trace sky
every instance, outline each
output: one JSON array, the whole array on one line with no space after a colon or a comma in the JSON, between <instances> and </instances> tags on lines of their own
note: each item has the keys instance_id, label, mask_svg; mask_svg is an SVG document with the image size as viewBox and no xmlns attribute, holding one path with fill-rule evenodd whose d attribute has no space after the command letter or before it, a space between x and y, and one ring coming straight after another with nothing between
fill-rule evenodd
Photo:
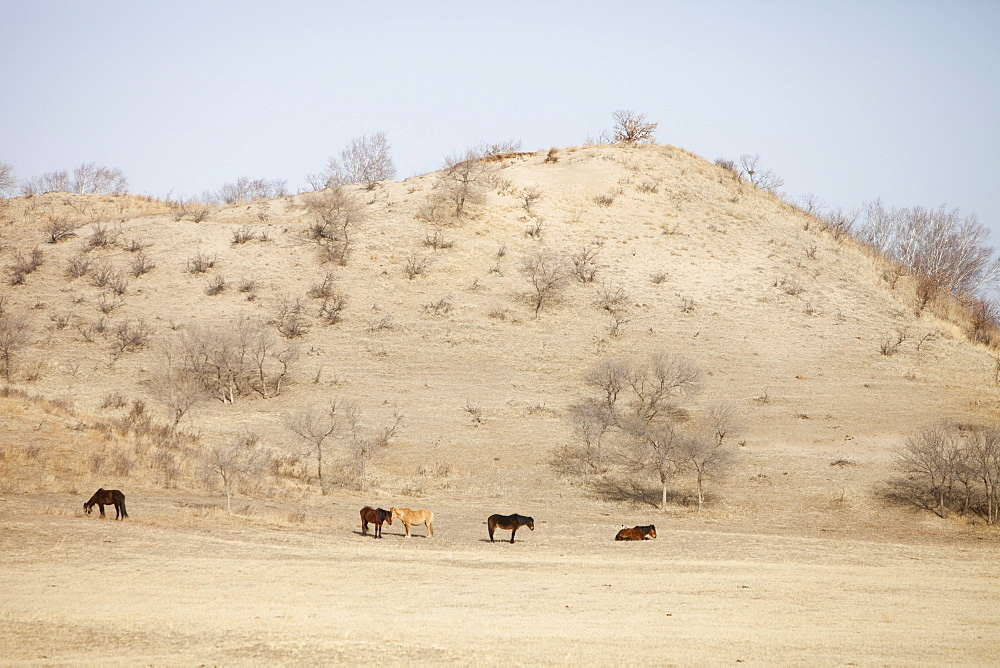
<instances>
[{"instance_id":1,"label":"sky","mask_svg":"<svg viewBox=\"0 0 1000 668\"><path fill-rule=\"evenodd\" d=\"M483 141L520 140L525 151L579 145L611 128L614 109L630 109L658 123L657 142L683 147L709 160L758 153L761 165L784 179L783 193L793 201L811 193L826 205L852 208L879 197L889 206L957 207L993 229L992 244L1000 247L1000 0L781 2L774 0L593 2L585 0L462 2L187 0L0 0L0 161L11 164L21 179L90 162L122 169L133 193L188 198L243 177L287 180L291 193L306 188L305 175L317 173L355 137L385 131L400 179L441 168L445 157Z\"/></svg>"}]
</instances>

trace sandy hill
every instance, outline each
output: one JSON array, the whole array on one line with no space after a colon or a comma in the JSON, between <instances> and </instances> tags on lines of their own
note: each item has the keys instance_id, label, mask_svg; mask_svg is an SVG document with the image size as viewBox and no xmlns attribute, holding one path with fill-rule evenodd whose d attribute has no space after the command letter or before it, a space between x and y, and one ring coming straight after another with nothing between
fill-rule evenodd
<instances>
[{"instance_id":1,"label":"sandy hill","mask_svg":"<svg viewBox=\"0 0 1000 668\"><path fill-rule=\"evenodd\" d=\"M989 626L991 591L968 583L997 569L994 558L976 549L952 570L948 541L995 541L995 533L957 517L947 520L886 503L878 491L893 474L894 449L904 435L943 419L979 425L996 413L995 357L946 317L947 304L918 314L913 285L848 237L837 238L818 220L681 148L597 146L495 159L459 219L441 201L442 172L348 191L365 215L350 226L347 262L330 261L330 243L316 241L312 193L197 211L150 199L53 194L10 200L0 212L0 264L12 278L19 266L38 265L0 287L5 312L30 320L31 342L13 352L10 384L0 397L2 498L11 511L4 552L18 566L2 584L12 595L0 621L20 635L6 656L33 661L48 655L70 661L353 661L412 662L497 662L509 635L531 629L515 661L620 662L615 650L634 645L606 624L607 607L648 643L650 663L756 659L768 662L983 660L992 650L975 635ZM688 360L702 371L699 391L679 403L694 419L713 402L732 406L742 427L728 441L737 458L725 477L709 481L706 509L696 513L690 476L677 476L666 514L654 508L656 481L624 469L592 485L551 465L565 446L580 443L566 415L571 404L596 393L585 374L606 359L638 361L660 352ZM264 363L271 390L207 391L170 433L171 405L164 388L186 346L201 340L206 356L239 331L271 337ZM403 416L391 443L369 463L366 491L356 490L347 456L350 438L330 440L325 462L329 494L319 495L313 459L286 425L290 418L334 401L355 405L363 437ZM138 569L105 603L133 611L132 631L116 631L113 653L87 642L108 632L76 616L84 592L79 564L101 559L96 528L122 559L170 558ZM357 532L357 508L366 503L434 508L440 517L434 541L405 543L375 557ZM205 473L204 454L249 431L274 461L268 472L237 486L233 505L243 519L228 518L217 476ZM404 642L362 639L372 614L418 627L428 610L398 601L389 579L374 600L367 596L382 567L412 568L425 564L412 584L434 611L435 624ZM541 524L522 544L538 551L524 557L489 551L481 521L493 511L533 513ZM110 534L109 523L85 524L78 506L98 486L127 489L131 517L125 534ZM565 265L570 280L536 311L522 261L540 254ZM627 556L593 537L655 519L664 537L648 555ZM485 633L474 624L506 585L484 575L517 566L535 594L519 593ZM920 591L927 609L954 611L952 622L932 628L895 615ZM251 589L263 596L246 604L268 623L268 639L222 603ZM49 554L63 595L38 602L36 556ZM675 613L690 643L680 648L658 624ZM271 560L296 559L295 581L274 581ZM301 582L325 582L336 588L339 607L329 607L321 592ZM749 637L740 631L776 614L778 624ZM594 590L610 562L623 579ZM896 576L900 588L871 599L880 582ZM910 559L917 541L930 565L917 568ZM573 595L555 606L549 584ZM459 602L439 582L463 583ZM191 605L165 602L180 587ZM484 638L477 650L460 643L469 634ZM644 598L645 606L622 604L621 594ZM649 582L662 583L663 596L649 599ZM689 601L703 612L681 620ZM833 610L850 620L830 627ZM277 391L282 358L290 363Z\"/></svg>"},{"instance_id":2,"label":"sandy hill","mask_svg":"<svg viewBox=\"0 0 1000 668\"><path fill-rule=\"evenodd\" d=\"M193 327L229 329L241 318L273 324L300 305L302 336L276 342L297 344L300 354L279 397L202 401L180 424L212 442L248 427L279 452L295 450L295 436L283 427L283 415L303 407L348 398L375 422L396 410L406 418L394 444L376 468L391 490L418 466L446 465L468 476L549 485L545 463L556 448L574 440L565 416L567 405L594 392L583 382L587 370L604 359L637 360L658 351L688 358L705 373L695 405L720 400L737 405L743 416L746 461L767 470L767 456L785 457L807 451L820 466L837 457L883 459L885 441L940 419L981 421L996 399L990 351L968 343L958 328L928 314L915 316L915 297L905 278L891 286L887 267L848 240L835 240L820 223L772 195L741 184L720 168L675 147L569 149L554 165L541 154L515 155L497 163L487 200L461 218L427 215L438 173L355 193L368 215L353 231L347 266L324 262L308 231L315 216L303 206L305 195L222 208L198 223L144 199L53 194L12 203L3 232L5 266L37 247L43 254L43 264L20 285L4 287L8 309L31 313L33 343L16 357L14 376L20 387L93 415L112 393L144 401L166 419L168 409L150 394L150 378L163 364L163 344ZM560 255L569 267L583 249L593 250L596 273L592 282L572 280L535 317L521 260L540 251ZM346 302L340 323L331 325L319 316L322 300L308 295L328 277ZM142 321L149 342L112 360L115 326ZM56 244L44 243L44 228L54 219L76 221L75 234ZM125 280L120 297L93 277L109 270ZM615 333L610 312L600 305L615 293L625 314ZM879 352L883 340L908 337L892 357ZM130 268L140 252L154 268L134 278ZM67 268L79 259L89 263L87 273L72 279ZM193 258L214 262L203 274L190 270ZM95 247L94 230L103 231L111 243ZM527 209L522 194L531 188L539 196ZM255 236L244 244L233 241L240 229ZM206 292L220 278L226 287L217 295Z\"/></svg>"}]
</instances>

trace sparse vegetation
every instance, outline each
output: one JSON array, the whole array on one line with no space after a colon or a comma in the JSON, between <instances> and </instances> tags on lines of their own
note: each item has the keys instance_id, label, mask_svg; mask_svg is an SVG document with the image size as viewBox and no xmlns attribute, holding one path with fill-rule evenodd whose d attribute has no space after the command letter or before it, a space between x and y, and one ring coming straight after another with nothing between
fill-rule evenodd
<instances>
[{"instance_id":1,"label":"sparse vegetation","mask_svg":"<svg viewBox=\"0 0 1000 668\"><path fill-rule=\"evenodd\" d=\"M614 122L613 129L615 141L628 145L650 143L654 142L654 134L659 123L648 122L644 114L639 114L629 110L615 110L612 115Z\"/></svg>"},{"instance_id":2,"label":"sparse vegetation","mask_svg":"<svg viewBox=\"0 0 1000 668\"><path fill-rule=\"evenodd\" d=\"M554 299L566 284L568 276L566 266L561 257L550 253L540 252L522 258L521 267L521 272L532 287L531 300L533 304L535 317L537 318L544 305Z\"/></svg>"}]
</instances>

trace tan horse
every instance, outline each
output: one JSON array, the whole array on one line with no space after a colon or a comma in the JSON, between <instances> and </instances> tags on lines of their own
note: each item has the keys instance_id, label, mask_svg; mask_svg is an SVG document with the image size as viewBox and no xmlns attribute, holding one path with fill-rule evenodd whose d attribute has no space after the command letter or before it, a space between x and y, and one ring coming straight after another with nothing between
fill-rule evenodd
<instances>
[{"instance_id":1,"label":"tan horse","mask_svg":"<svg viewBox=\"0 0 1000 668\"><path fill-rule=\"evenodd\" d=\"M406 537L410 537L410 526L423 524L426 526L429 537L433 537L433 523L434 515L432 511L426 510L413 510L406 508L398 508L392 507L391 512L393 517L397 518L404 524Z\"/></svg>"}]
</instances>

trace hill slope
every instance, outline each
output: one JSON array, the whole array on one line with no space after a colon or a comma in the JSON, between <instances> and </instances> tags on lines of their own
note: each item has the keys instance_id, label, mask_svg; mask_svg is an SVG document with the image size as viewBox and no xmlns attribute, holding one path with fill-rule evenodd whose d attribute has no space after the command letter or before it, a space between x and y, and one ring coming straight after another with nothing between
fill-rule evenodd
<instances>
[{"instance_id":1,"label":"hill slope","mask_svg":"<svg viewBox=\"0 0 1000 668\"><path fill-rule=\"evenodd\" d=\"M164 346L192 332L231 331L242 320L264 323L270 332L301 305L301 338L276 337L275 346L297 345L299 354L279 397L240 396L231 405L214 397L195 405L180 424L209 444L251 428L274 453L295 453L301 446L283 423L289 414L336 399L354 401L368 426L386 425L395 411L405 417L392 446L374 464L373 483L386 493L480 495L513 500L575 492L547 466L557 448L575 440L565 409L594 391L583 382L587 370L603 359L637 360L657 351L685 357L705 374L691 409L712 401L731 402L742 415L740 458L733 481L717 487L717 499L738 513L764 501L766 515L789 502L842 497L849 488L861 499L889 472L890 448L900 435L941 419L980 422L996 407L992 357L986 349L969 344L955 327L926 314L916 317L914 296L905 278L890 286L884 265L848 239L836 240L815 220L771 195L740 183L724 170L673 146L593 147L564 150L554 165L541 154L510 155L496 162L485 200L456 220L432 206L441 174L429 174L355 193L367 215L355 228L347 266L324 262L309 229L315 219L303 195L218 209L199 223L148 200L52 194L9 203L3 234L3 265L39 246L44 262L19 285L4 286L8 311L32 314L34 342L16 356L14 378L18 385L86 414L99 414L113 394L143 401L160 420L170 412L151 390L165 362ZM571 281L535 315L520 260L542 251L568 258L586 248L597 252L594 282ZM308 296L328 275L346 303L340 323L330 325L319 316L322 300ZM117 325L142 323L149 331L147 343L113 356ZM57 244L43 244L45 223L57 218L78 221L76 234ZM783 495L765 494L748 482L785 474L799 476ZM616 292L625 311L615 336L603 301ZM127 280L120 297L93 277L109 269ZM881 342L905 330L906 339L891 357L880 353ZM139 252L156 267L138 277L128 274ZM71 279L67 267L82 258L90 263L87 274ZM193 259L215 261L203 274L190 271ZM94 233L103 229L116 243L95 246ZM840 457L858 466L832 471L829 464ZM206 290L221 276L226 288L212 296ZM523 193L532 187L540 196L526 208ZM233 242L241 228L255 236L244 244ZM444 483L427 474L442 470Z\"/></svg>"}]
</instances>

